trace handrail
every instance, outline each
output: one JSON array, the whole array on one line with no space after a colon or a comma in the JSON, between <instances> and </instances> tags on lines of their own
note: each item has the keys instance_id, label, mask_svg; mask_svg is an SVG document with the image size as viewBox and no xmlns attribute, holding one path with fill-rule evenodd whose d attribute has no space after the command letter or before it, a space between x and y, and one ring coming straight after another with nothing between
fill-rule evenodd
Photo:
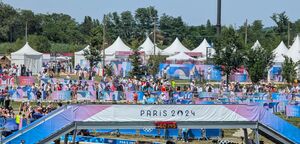
<instances>
[{"instance_id":1,"label":"handrail","mask_svg":"<svg viewBox=\"0 0 300 144\"><path fill-rule=\"evenodd\" d=\"M44 122L51 117L55 115L59 112L65 109L67 109L68 106L66 105L64 106L63 106L53 111L47 115L43 117L42 117L25 127L25 128L18 131L10 135L2 140L3 144L4 143L19 136L19 135L24 133L30 130L34 127Z\"/></svg>"},{"instance_id":2,"label":"handrail","mask_svg":"<svg viewBox=\"0 0 300 144\"><path fill-rule=\"evenodd\" d=\"M275 130L268 126L261 123L258 123L258 129L263 135L267 135L273 137L274 139L274 140L284 143L292 143L290 144L296 143L292 141L294 140L292 140L279 133ZM279 136L278 138L274 138L275 137L271 135L274 135ZM269 132L264 132L267 130ZM281 142L284 141L286 142Z\"/></svg>"},{"instance_id":3,"label":"handrail","mask_svg":"<svg viewBox=\"0 0 300 144\"><path fill-rule=\"evenodd\" d=\"M47 137L43 139L36 143L39 144L43 144L48 142L56 138L57 137L69 132L70 131L74 129L75 129L75 122L72 122L72 123L55 132L51 134Z\"/></svg>"}]
</instances>

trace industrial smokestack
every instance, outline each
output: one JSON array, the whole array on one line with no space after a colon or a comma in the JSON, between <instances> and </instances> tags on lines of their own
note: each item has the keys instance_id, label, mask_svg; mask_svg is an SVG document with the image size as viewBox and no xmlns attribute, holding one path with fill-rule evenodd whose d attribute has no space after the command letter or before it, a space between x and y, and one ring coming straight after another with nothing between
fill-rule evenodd
<instances>
[{"instance_id":1,"label":"industrial smokestack","mask_svg":"<svg viewBox=\"0 0 300 144\"><path fill-rule=\"evenodd\" d=\"M217 31L217 35L220 35L221 31L221 0L217 0L217 26L216 24Z\"/></svg>"}]
</instances>

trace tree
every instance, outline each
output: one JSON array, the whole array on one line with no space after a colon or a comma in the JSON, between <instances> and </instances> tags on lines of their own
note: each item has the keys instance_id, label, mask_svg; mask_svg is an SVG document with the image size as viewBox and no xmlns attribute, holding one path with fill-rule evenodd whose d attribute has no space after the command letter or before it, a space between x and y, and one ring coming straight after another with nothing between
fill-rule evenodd
<instances>
[{"instance_id":1,"label":"tree","mask_svg":"<svg viewBox=\"0 0 300 144\"><path fill-rule=\"evenodd\" d=\"M287 34L288 28L289 22L290 24L289 17L284 13L286 12L281 12L283 13L274 13L271 17L272 20L276 23L277 27L274 28L274 29L284 42L287 42Z\"/></svg>"},{"instance_id":2,"label":"tree","mask_svg":"<svg viewBox=\"0 0 300 144\"><path fill-rule=\"evenodd\" d=\"M294 79L295 81L297 74L296 70L297 64L298 63L293 62L292 58L290 58L286 56L284 56L285 58L284 63L282 65L282 75L285 80L289 83L293 82Z\"/></svg>"},{"instance_id":3,"label":"tree","mask_svg":"<svg viewBox=\"0 0 300 144\"><path fill-rule=\"evenodd\" d=\"M148 63L147 69L148 67L148 73L152 75L154 78L155 76L159 71L159 67L160 63L162 63L166 60L166 56L163 56L159 54L157 55L151 55L149 59L147 65Z\"/></svg>"},{"instance_id":4,"label":"tree","mask_svg":"<svg viewBox=\"0 0 300 144\"><path fill-rule=\"evenodd\" d=\"M98 63L102 61L102 56L100 50L95 47L90 47L89 51L88 49L84 50L84 57L89 61L90 67L91 69L93 66L97 66Z\"/></svg>"},{"instance_id":5,"label":"tree","mask_svg":"<svg viewBox=\"0 0 300 144\"><path fill-rule=\"evenodd\" d=\"M107 65L104 67L105 71L105 75L108 76L112 76L113 74L113 72L112 65Z\"/></svg>"},{"instance_id":6,"label":"tree","mask_svg":"<svg viewBox=\"0 0 300 144\"><path fill-rule=\"evenodd\" d=\"M174 40L177 36L179 39L183 39L187 34L187 28L181 17L174 18L174 17L163 14L160 19L160 25L159 27L162 33L165 38L164 41L164 45L170 45Z\"/></svg>"},{"instance_id":7,"label":"tree","mask_svg":"<svg viewBox=\"0 0 300 144\"><path fill-rule=\"evenodd\" d=\"M102 26L98 26L92 29L91 30L90 40L89 41L92 47L95 47L99 49L99 50L102 49L102 45L103 41L102 43L103 39L103 35Z\"/></svg>"},{"instance_id":8,"label":"tree","mask_svg":"<svg viewBox=\"0 0 300 144\"><path fill-rule=\"evenodd\" d=\"M137 25L138 33L137 32L138 37L143 38L146 33L149 34L152 30L153 32L154 24L157 25L158 25L158 12L155 8L150 6L151 7L143 8L138 8L135 12L135 20Z\"/></svg>"},{"instance_id":9,"label":"tree","mask_svg":"<svg viewBox=\"0 0 300 144\"><path fill-rule=\"evenodd\" d=\"M228 88L229 80L229 76L230 76L232 72L236 72L237 69L242 65L244 60L244 57L243 52L244 54L243 46L239 39L238 40L238 36L235 31L231 26L230 28L226 29L221 29L223 30L221 36L218 37L215 43L215 45L216 53L214 54L212 59L213 61L223 73L226 77L227 86Z\"/></svg>"},{"instance_id":10,"label":"tree","mask_svg":"<svg viewBox=\"0 0 300 144\"><path fill-rule=\"evenodd\" d=\"M121 31L120 36L128 43L129 43L133 40L135 39L134 36L136 26L135 21L130 11L126 11L121 13L121 22L122 20Z\"/></svg>"},{"instance_id":11,"label":"tree","mask_svg":"<svg viewBox=\"0 0 300 144\"><path fill-rule=\"evenodd\" d=\"M48 37L37 35L29 35L28 37L28 41L31 47L40 52L45 53L49 53L51 50L51 46L50 41L46 38ZM14 47L18 49L19 48L20 48L24 45L26 41L25 42L24 36L22 39L18 38L14 46Z\"/></svg>"},{"instance_id":12,"label":"tree","mask_svg":"<svg viewBox=\"0 0 300 144\"><path fill-rule=\"evenodd\" d=\"M129 57L130 63L131 61L132 69L129 74L131 76L129 77L134 77L141 78L144 73L142 69L142 58L141 60L139 49L135 48L136 49L133 49L132 53Z\"/></svg>"},{"instance_id":13,"label":"tree","mask_svg":"<svg viewBox=\"0 0 300 144\"><path fill-rule=\"evenodd\" d=\"M85 16L83 23L80 25L80 30L82 34L89 36L91 33L91 31L93 28L94 27L92 18L89 16Z\"/></svg>"},{"instance_id":14,"label":"tree","mask_svg":"<svg viewBox=\"0 0 300 144\"><path fill-rule=\"evenodd\" d=\"M90 42L95 33L95 30L96 32L98 28L102 29L100 24L99 20L95 19L93 19L89 16L85 16L84 20L79 26L80 33L84 36L85 42Z\"/></svg>"},{"instance_id":15,"label":"tree","mask_svg":"<svg viewBox=\"0 0 300 144\"><path fill-rule=\"evenodd\" d=\"M274 13L271 17L271 18L277 25L278 26L274 29L276 29L278 33L282 34L287 32L289 20L288 16L284 13L286 12L281 12L283 13Z\"/></svg>"},{"instance_id":16,"label":"tree","mask_svg":"<svg viewBox=\"0 0 300 144\"><path fill-rule=\"evenodd\" d=\"M17 12L14 8L9 5L5 4L1 2L0 3L0 42L7 41L9 41L12 35L12 26L15 22L15 16L16 18L18 14Z\"/></svg>"},{"instance_id":17,"label":"tree","mask_svg":"<svg viewBox=\"0 0 300 144\"><path fill-rule=\"evenodd\" d=\"M194 48L198 46L195 46L193 42L189 39L188 38L184 38L182 41L182 44L188 48Z\"/></svg>"},{"instance_id":18,"label":"tree","mask_svg":"<svg viewBox=\"0 0 300 144\"><path fill-rule=\"evenodd\" d=\"M69 43L74 44L83 43L86 41L85 40L82 33L79 31L79 27L75 20L75 19L68 15L64 14L58 14L54 13L50 15L43 15L41 16L42 20L43 36L44 35L50 40L57 43Z\"/></svg>"},{"instance_id":19,"label":"tree","mask_svg":"<svg viewBox=\"0 0 300 144\"><path fill-rule=\"evenodd\" d=\"M261 47L259 47L255 49L249 49L246 56L246 62L245 60L246 67L248 71L250 78L253 83L257 83L261 80L267 77L268 71L268 70L273 63L272 62L273 58L274 60L274 53L273 55L272 51L268 51Z\"/></svg>"}]
</instances>

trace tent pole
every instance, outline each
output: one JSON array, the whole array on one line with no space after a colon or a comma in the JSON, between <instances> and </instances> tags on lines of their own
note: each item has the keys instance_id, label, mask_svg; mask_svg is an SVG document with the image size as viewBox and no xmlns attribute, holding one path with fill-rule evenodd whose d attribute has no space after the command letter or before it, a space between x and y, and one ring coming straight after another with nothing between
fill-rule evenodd
<instances>
[{"instance_id":1,"label":"tent pole","mask_svg":"<svg viewBox=\"0 0 300 144\"><path fill-rule=\"evenodd\" d=\"M102 75L104 76L104 72L105 62L105 43L106 39L105 38L106 32L105 31L106 19L106 15L104 15L103 18L103 40L102 44L103 56L103 62L102 66L103 68L102 73L103 71Z\"/></svg>"},{"instance_id":2,"label":"tent pole","mask_svg":"<svg viewBox=\"0 0 300 144\"><path fill-rule=\"evenodd\" d=\"M27 35L27 22L26 20L25 29L25 36L26 44L28 42Z\"/></svg>"}]
</instances>

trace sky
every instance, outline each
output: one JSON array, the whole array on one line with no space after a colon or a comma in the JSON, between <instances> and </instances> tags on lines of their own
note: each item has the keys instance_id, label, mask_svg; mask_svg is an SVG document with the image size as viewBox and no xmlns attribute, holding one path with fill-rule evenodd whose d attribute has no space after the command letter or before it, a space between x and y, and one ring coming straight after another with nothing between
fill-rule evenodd
<instances>
[{"instance_id":1,"label":"sky","mask_svg":"<svg viewBox=\"0 0 300 144\"><path fill-rule=\"evenodd\" d=\"M82 22L85 16L90 16L94 18L102 20L103 15L112 12L116 12L120 13L128 10L134 13L134 11L138 8L153 6L157 9L160 16L164 13L175 17L180 16L189 25L195 25L206 24L208 19L214 24L216 24L216 19L217 8L216 10L217 0L1 0L5 3L9 4L15 8L31 10L36 13L64 13L72 16L78 22ZM300 13L299 8L300 4L300 0L222 0L222 25L232 25L235 27L241 26L247 18L249 23L253 22L255 20L262 20L265 26L272 26L276 24L269 17L274 13L282 13L284 10L292 22L293 21L300 19Z\"/></svg>"}]
</instances>

